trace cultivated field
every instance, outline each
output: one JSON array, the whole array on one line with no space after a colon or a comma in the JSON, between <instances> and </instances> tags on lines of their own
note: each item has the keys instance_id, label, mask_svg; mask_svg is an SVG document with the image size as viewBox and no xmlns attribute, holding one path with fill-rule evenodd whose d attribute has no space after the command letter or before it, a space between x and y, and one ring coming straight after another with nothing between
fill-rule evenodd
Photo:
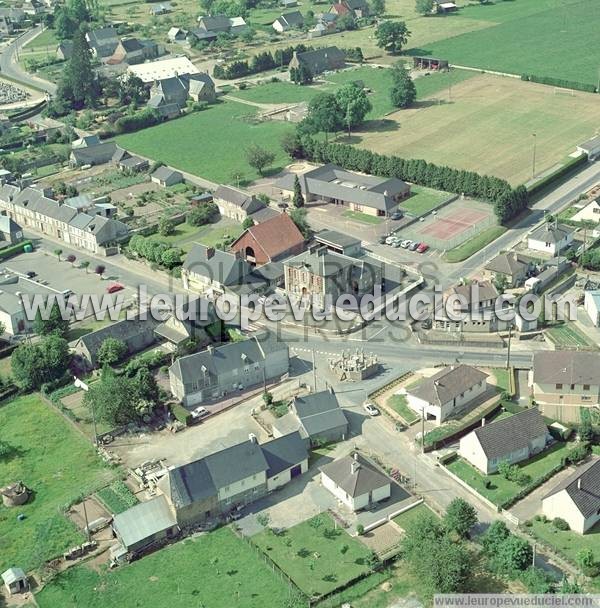
<instances>
[{"instance_id":1,"label":"cultivated field","mask_svg":"<svg viewBox=\"0 0 600 608\"><path fill-rule=\"evenodd\" d=\"M395 113L387 117L387 128L359 133L359 145L384 154L395 154L408 158L422 158L437 163L505 178L515 185L531 179L534 136L536 145L536 174L552 166L574 151L575 145L592 136L600 123L600 106L597 95L575 92L556 92L553 88L513 79L486 75L478 75L452 87L450 101L447 89L437 100L433 97L420 102L416 108Z\"/></svg>"},{"instance_id":2,"label":"cultivated field","mask_svg":"<svg viewBox=\"0 0 600 608\"><path fill-rule=\"evenodd\" d=\"M246 608L277 608L285 606L290 594L288 585L268 567L258 553L242 540L237 538L229 528L223 528L214 532L170 546L131 564L112 571L97 571L81 565L62 573L36 596L39 608L109 608L141 606L151 606L175 608L189 608L199 606L214 608L229 608L237 605Z\"/></svg>"},{"instance_id":3,"label":"cultivated field","mask_svg":"<svg viewBox=\"0 0 600 608\"><path fill-rule=\"evenodd\" d=\"M27 504L17 508L0 508L0 570L17 565L27 570L38 566L85 539L60 510L79 497L104 485L114 477L114 473L107 469L86 440L71 428L60 415L42 403L37 395L28 395L16 399L0 408L0 439L13 449L13 454L0 461L0 479L3 484L22 480L34 493ZM25 515L24 521L17 521L17 514Z\"/></svg>"},{"instance_id":4,"label":"cultivated field","mask_svg":"<svg viewBox=\"0 0 600 608\"><path fill-rule=\"evenodd\" d=\"M590 44L597 39L600 19L600 4L595 0L564 1L560 0L520 0L516 2L498 2L489 18L493 19L492 27L443 40L414 51L447 59L454 64L518 74L524 73L559 78L596 85L598 81L598 55L590 52ZM474 7L461 11L461 15L478 15L486 13L489 7ZM536 4L539 10L534 14L527 14L527 8Z\"/></svg>"}]
</instances>

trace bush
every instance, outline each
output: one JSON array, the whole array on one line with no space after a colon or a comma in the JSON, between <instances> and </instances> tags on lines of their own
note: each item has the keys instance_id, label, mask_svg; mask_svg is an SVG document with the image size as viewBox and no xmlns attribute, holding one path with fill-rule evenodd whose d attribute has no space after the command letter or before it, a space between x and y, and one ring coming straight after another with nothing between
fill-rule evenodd
<instances>
[{"instance_id":1,"label":"bush","mask_svg":"<svg viewBox=\"0 0 600 608\"><path fill-rule=\"evenodd\" d=\"M359 523L356 527L357 534L361 536L365 533L365 529L363 525Z\"/></svg>"},{"instance_id":2,"label":"bush","mask_svg":"<svg viewBox=\"0 0 600 608\"><path fill-rule=\"evenodd\" d=\"M115 128L118 133L128 133L140 130L154 125L160 122L160 117L157 111L151 108L147 108L133 114L124 116L118 119L115 123Z\"/></svg>"},{"instance_id":3,"label":"bush","mask_svg":"<svg viewBox=\"0 0 600 608\"><path fill-rule=\"evenodd\" d=\"M553 520L553 526L558 530L562 531L566 531L570 529L570 526L563 518L557 517Z\"/></svg>"},{"instance_id":4,"label":"bush","mask_svg":"<svg viewBox=\"0 0 600 608\"><path fill-rule=\"evenodd\" d=\"M590 444L586 442L581 442L573 448L566 453L565 460L569 463L575 464L586 458L589 454L591 450Z\"/></svg>"},{"instance_id":5,"label":"bush","mask_svg":"<svg viewBox=\"0 0 600 608\"><path fill-rule=\"evenodd\" d=\"M178 421L187 426L189 426L192 420L191 413L186 410L182 405L176 403L171 405L170 408L172 414Z\"/></svg>"}]
</instances>

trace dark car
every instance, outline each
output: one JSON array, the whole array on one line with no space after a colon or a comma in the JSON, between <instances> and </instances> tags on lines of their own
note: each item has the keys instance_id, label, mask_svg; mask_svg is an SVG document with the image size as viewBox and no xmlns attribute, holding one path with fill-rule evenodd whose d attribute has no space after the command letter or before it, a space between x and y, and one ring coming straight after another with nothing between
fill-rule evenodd
<instances>
[{"instance_id":1,"label":"dark car","mask_svg":"<svg viewBox=\"0 0 600 608\"><path fill-rule=\"evenodd\" d=\"M33 271L28 271L26 274L26 276L30 279L31 279L37 276L37 273Z\"/></svg>"},{"instance_id":2,"label":"dark car","mask_svg":"<svg viewBox=\"0 0 600 608\"><path fill-rule=\"evenodd\" d=\"M378 238L378 243L381 244L386 244L387 235L383 235Z\"/></svg>"},{"instance_id":3,"label":"dark car","mask_svg":"<svg viewBox=\"0 0 600 608\"><path fill-rule=\"evenodd\" d=\"M399 211L395 211L390 215L390 219L394 220L398 220L402 219L403 215L403 213Z\"/></svg>"}]
</instances>

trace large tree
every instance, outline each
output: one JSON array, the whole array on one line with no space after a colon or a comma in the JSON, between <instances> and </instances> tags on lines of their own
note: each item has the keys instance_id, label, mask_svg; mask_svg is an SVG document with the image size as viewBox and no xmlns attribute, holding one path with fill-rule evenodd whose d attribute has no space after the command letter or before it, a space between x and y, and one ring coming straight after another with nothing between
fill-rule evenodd
<instances>
[{"instance_id":1,"label":"large tree","mask_svg":"<svg viewBox=\"0 0 600 608\"><path fill-rule=\"evenodd\" d=\"M113 365L122 360L128 351L127 344L122 340L108 336L101 344L97 353L97 359L100 365Z\"/></svg>"},{"instance_id":2,"label":"large tree","mask_svg":"<svg viewBox=\"0 0 600 608\"><path fill-rule=\"evenodd\" d=\"M249 165L257 170L260 175L263 176L264 169L272 164L275 159L275 154L272 152L256 144L255 144L246 149L246 157Z\"/></svg>"},{"instance_id":3,"label":"large tree","mask_svg":"<svg viewBox=\"0 0 600 608\"><path fill-rule=\"evenodd\" d=\"M138 398L136 388L132 379L125 376L118 376L109 368L105 368L102 373L101 379L90 386L84 397L83 403L93 411L95 418L110 425L120 426L138 419Z\"/></svg>"},{"instance_id":4,"label":"large tree","mask_svg":"<svg viewBox=\"0 0 600 608\"><path fill-rule=\"evenodd\" d=\"M422 15L426 16L432 14L434 6L434 0L416 0L415 4L415 8L416 12Z\"/></svg>"},{"instance_id":5,"label":"large tree","mask_svg":"<svg viewBox=\"0 0 600 608\"><path fill-rule=\"evenodd\" d=\"M342 129L344 125L342 113L335 94L323 93L314 97L309 103L306 121L316 132L324 132L327 140L329 133L334 133Z\"/></svg>"},{"instance_id":6,"label":"large tree","mask_svg":"<svg viewBox=\"0 0 600 608\"><path fill-rule=\"evenodd\" d=\"M294 182L294 189L292 203L295 208L300 208L304 207L305 201L302 191L300 181L298 175L295 175Z\"/></svg>"},{"instance_id":7,"label":"large tree","mask_svg":"<svg viewBox=\"0 0 600 608\"><path fill-rule=\"evenodd\" d=\"M412 105L416 98L416 90L415 85L408 71L402 62L398 62L393 65L391 72L392 80L392 87L390 91L390 95L392 103L395 107L402 108L406 108Z\"/></svg>"},{"instance_id":8,"label":"large tree","mask_svg":"<svg viewBox=\"0 0 600 608\"><path fill-rule=\"evenodd\" d=\"M377 26L375 33L375 37L377 42L377 46L384 49L387 53L394 54L399 53L407 42L410 34L405 22L401 21L384 21Z\"/></svg>"},{"instance_id":9,"label":"large tree","mask_svg":"<svg viewBox=\"0 0 600 608\"><path fill-rule=\"evenodd\" d=\"M386 10L386 5L385 0L371 0L370 2L371 10L374 14L380 17L384 15Z\"/></svg>"},{"instance_id":10,"label":"large tree","mask_svg":"<svg viewBox=\"0 0 600 608\"><path fill-rule=\"evenodd\" d=\"M25 342L18 346L11 356L12 377L21 390L30 390L39 389L42 384L56 380L64 375L70 362L70 355L67 341L56 335L50 335L35 343Z\"/></svg>"},{"instance_id":11,"label":"large tree","mask_svg":"<svg viewBox=\"0 0 600 608\"><path fill-rule=\"evenodd\" d=\"M455 533L461 538L468 538L470 529L477 524L477 516L475 508L465 500L457 497L450 502L446 511L444 518L444 524L448 530Z\"/></svg>"},{"instance_id":12,"label":"large tree","mask_svg":"<svg viewBox=\"0 0 600 608\"><path fill-rule=\"evenodd\" d=\"M63 73L62 79L58 88L57 96L70 103L73 109L80 109L84 107L93 107L100 93L91 63L91 53L85 37L85 31L82 26L74 32L72 55Z\"/></svg>"},{"instance_id":13,"label":"large tree","mask_svg":"<svg viewBox=\"0 0 600 608\"><path fill-rule=\"evenodd\" d=\"M344 117L344 122L350 136L352 128L360 126L364 121L368 112L372 110L372 106L363 87L359 86L357 83L351 82L339 88L335 95L337 103Z\"/></svg>"},{"instance_id":14,"label":"large tree","mask_svg":"<svg viewBox=\"0 0 600 608\"><path fill-rule=\"evenodd\" d=\"M69 326L69 318L65 319L63 318L63 314L57 302L54 302L46 319L43 318L40 309L37 313L33 325L34 332L44 336L53 334L55 335L64 336L68 330ZM64 309L65 317L68 309Z\"/></svg>"}]
</instances>

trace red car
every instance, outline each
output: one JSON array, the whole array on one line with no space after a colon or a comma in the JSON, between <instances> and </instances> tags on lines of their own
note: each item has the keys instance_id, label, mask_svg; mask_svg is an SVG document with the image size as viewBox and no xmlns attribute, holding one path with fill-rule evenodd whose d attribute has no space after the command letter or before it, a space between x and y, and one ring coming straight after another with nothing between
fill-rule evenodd
<instances>
[{"instance_id":1,"label":"red car","mask_svg":"<svg viewBox=\"0 0 600 608\"><path fill-rule=\"evenodd\" d=\"M424 243L420 243L417 248L416 250L418 253L422 253L426 252L429 248L429 246L428 245Z\"/></svg>"},{"instance_id":2,"label":"red car","mask_svg":"<svg viewBox=\"0 0 600 608\"><path fill-rule=\"evenodd\" d=\"M115 293L124 289L123 285L119 283L115 283L111 285L110 285L106 288L107 293L111 294Z\"/></svg>"}]
</instances>

